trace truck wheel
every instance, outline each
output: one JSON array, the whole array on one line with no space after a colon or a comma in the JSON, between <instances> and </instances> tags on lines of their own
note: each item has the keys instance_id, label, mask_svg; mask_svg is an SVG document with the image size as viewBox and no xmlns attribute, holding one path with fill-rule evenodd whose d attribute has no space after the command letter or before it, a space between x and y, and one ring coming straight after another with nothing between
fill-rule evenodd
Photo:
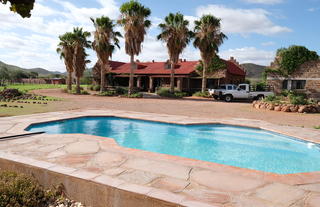
<instances>
[{"instance_id":1,"label":"truck wheel","mask_svg":"<svg viewBox=\"0 0 320 207\"><path fill-rule=\"evenodd\" d=\"M264 95L259 95L255 98L258 100L260 100L264 99Z\"/></svg>"},{"instance_id":2,"label":"truck wheel","mask_svg":"<svg viewBox=\"0 0 320 207\"><path fill-rule=\"evenodd\" d=\"M233 96L231 95L226 95L224 99L225 99L226 102L231 102L233 100Z\"/></svg>"}]
</instances>

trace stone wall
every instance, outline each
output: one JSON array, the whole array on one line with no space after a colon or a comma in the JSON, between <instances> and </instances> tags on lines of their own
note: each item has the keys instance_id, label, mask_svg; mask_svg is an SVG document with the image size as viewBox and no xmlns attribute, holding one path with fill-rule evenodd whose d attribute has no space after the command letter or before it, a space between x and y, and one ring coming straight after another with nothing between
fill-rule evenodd
<instances>
[{"instance_id":1,"label":"stone wall","mask_svg":"<svg viewBox=\"0 0 320 207\"><path fill-rule=\"evenodd\" d=\"M267 84L273 86L274 88L275 93L280 93L282 90L282 84L283 80L287 79L296 80L306 80L306 83L305 90L302 91L306 93L311 97L314 98L320 98L320 61L310 61L300 66L300 68L296 70L293 74L288 77L282 77L276 74L269 74L267 78Z\"/></svg>"}]
</instances>

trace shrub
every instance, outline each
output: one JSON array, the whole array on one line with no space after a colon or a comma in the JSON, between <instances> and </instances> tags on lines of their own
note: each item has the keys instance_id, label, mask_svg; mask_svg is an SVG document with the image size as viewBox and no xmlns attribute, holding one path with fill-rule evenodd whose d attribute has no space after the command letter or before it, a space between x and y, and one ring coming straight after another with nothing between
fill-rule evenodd
<instances>
[{"instance_id":1,"label":"shrub","mask_svg":"<svg viewBox=\"0 0 320 207\"><path fill-rule=\"evenodd\" d=\"M269 102L279 102L281 99L281 97L274 95L269 95L271 96L266 96L264 99L264 101Z\"/></svg>"},{"instance_id":2,"label":"shrub","mask_svg":"<svg viewBox=\"0 0 320 207\"><path fill-rule=\"evenodd\" d=\"M314 129L316 129L320 130L320 125L318 126L314 126Z\"/></svg>"},{"instance_id":3,"label":"shrub","mask_svg":"<svg viewBox=\"0 0 320 207\"><path fill-rule=\"evenodd\" d=\"M56 194L51 191L45 191L40 185L37 181L32 178L22 174L18 174L13 172L0 172L0 206L7 207L11 206L14 207L44 207L51 203L55 201Z\"/></svg>"},{"instance_id":4,"label":"shrub","mask_svg":"<svg viewBox=\"0 0 320 207\"><path fill-rule=\"evenodd\" d=\"M208 91L204 92L204 93L199 91L199 92L194 93L193 96L200 97L210 98L211 96Z\"/></svg>"},{"instance_id":5,"label":"shrub","mask_svg":"<svg viewBox=\"0 0 320 207\"><path fill-rule=\"evenodd\" d=\"M128 98L142 98L143 96L143 94L139 92L138 93L134 93L130 95L127 95Z\"/></svg>"},{"instance_id":6,"label":"shrub","mask_svg":"<svg viewBox=\"0 0 320 207\"><path fill-rule=\"evenodd\" d=\"M73 87L71 91L67 90L66 88L62 90L66 93L75 94L77 94L76 89L76 87ZM91 94L87 91L82 88L84 87L80 87L80 95L88 95Z\"/></svg>"},{"instance_id":7,"label":"shrub","mask_svg":"<svg viewBox=\"0 0 320 207\"><path fill-rule=\"evenodd\" d=\"M176 91L173 93L170 92L170 89L166 88L161 88L157 90L157 94L162 97L175 98L181 98L187 96L188 94L184 92Z\"/></svg>"},{"instance_id":8,"label":"shrub","mask_svg":"<svg viewBox=\"0 0 320 207\"><path fill-rule=\"evenodd\" d=\"M266 84L265 82L259 82L257 83L256 84L256 90L259 91L264 91L265 90L267 85Z\"/></svg>"},{"instance_id":9,"label":"shrub","mask_svg":"<svg viewBox=\"0 0 320 207\"><path fill-rule=\"evenodd\" d=\"M21 93L18 89L5 89L2 91L0 91L0 99L10 99L18 97L22 95L22 91Z\"/></svg>"},{"instance_id":10,"label":"shrub","mask_svg":"<svg viewBox=\"0 0 320 207\"><path fill-rule=\"evenodd\" d=\"M116 93L119 95L129 94L128 93L128 89L123 87L117 87L116 89Z\"/></svg>"},{"instance_id":11,"label":"shrub","mask_svg":"<svg viewBox=\"0 0 320 207\"><path fill-rule=\"evenodd\" d=\"M100 96L116 96L117 94L117 92L115 91L105 91L98 94Z\"/></svg>"},{"instance_id":12,"label":"shrub","mask_svg":"<svg viewBox=\"0 0 320 207\"><path fill-rule=\"evenodd\" d=\"M289 99L291 104L296 105L307 105L309 103L306 97L302 95L289 95Z\"/></svg>"},{"instance_id":13,"label":"shrub","mask_svg":"<svg viewBox=\"0 0 320 207\"><path fill-rule=\"evenodd\" d=\"M89 88L90 90L95 91L100 91L100 85L91 85Z\"/></svg>"},{"instance_id":14,"label":"shrub","mask_svg":"<svg viewBox=\"0 0 320 207\"><path fill-rule=\"evenodd\" d=\"M291 94L295 93L294 92L290 90L283 90L281 93L282 96L287 97Z\"/></svg>"},{"instance_id":15,"label":"shrub","mask_svg":"<svg viewBox=\"0 0 320 207\"><path fill-rule=\"evenodd\" d=\"M177 98L182 98L187 96L189 95L185 92L174 92L174 96Z\"/></svg>"}]
</instances>

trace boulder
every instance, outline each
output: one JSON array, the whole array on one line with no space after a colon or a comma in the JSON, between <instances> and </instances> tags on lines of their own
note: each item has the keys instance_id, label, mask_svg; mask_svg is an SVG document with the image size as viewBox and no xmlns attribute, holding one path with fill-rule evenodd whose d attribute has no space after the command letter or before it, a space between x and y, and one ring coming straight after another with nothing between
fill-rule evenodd
<instances>
[{"instance_id":1,"label":"boulder","mask_svg":"<svg viewBox=\"0 0 320 207\"><path fill-rule=\"evenodd\" d=\"M313 106L311 106L309 111L312 113L317 113L317 109Z\"/></svg>"},{"instance_id":2,"label":"boulder","mask_svg":"<svg viewBox=\"0 0 320 207\"><path fill-rule=\"evenodd\" d=\"M284 112L290 112L290 106L285 105L281 107L281 111Z\"/></svg>"},{"instance_id":3,"label":"boulder","mask_svg":"<svg viewBox=\"0 0 320 207\"><path fill-rule=\"evenodd\" d=\"M298 112L300 113L304 113L307 112L307 106L301 105L303 106L299 106Z\"/></svg>"},{"instance_id":4,"label":"boulder","mask_svg":"<svg viewBox=\"0 0 320 207\"><path fill-rule=\"evenodd\" d=\"M281 106L275 106L274 109L274 111L281 111Z\"/></svg>"},{"instance_id":5,"label":"boulder","mask_svg":"<svg viewBox=\"0 0 320 207\"><path fill-rule=\"evenodd\" d=\"M274 110L275 108L276 107L272 104L269 104L267 107L268 110Z\"/></svg>"},{"instance_id":6,"label":"boulder","mask_svg":"<svg viewBox=\"0 0 320 207\"><path fill-rule=\"evenodd\" d=\"M260 109L266 109L266 105L262 103L261 105L260 103Z\"/></svg>"},{"instance_id":7,"label":"boulder","mask_svg":"<svg viewBox=\"0 0 320 207\"><path fill-rule=\"evenodd\" d=\"M298 112L299 108L299 106L290 106L290 111L295 113Z\"/></svg>"}]
</instances>

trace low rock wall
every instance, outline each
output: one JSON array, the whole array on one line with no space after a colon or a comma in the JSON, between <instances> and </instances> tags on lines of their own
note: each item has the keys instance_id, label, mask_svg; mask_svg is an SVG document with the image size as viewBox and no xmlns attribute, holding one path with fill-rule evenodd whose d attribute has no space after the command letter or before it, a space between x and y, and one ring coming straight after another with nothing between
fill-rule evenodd
<instances>
[{"instance_id":1,"label":"low rock wall","mask_svg":"<svg viewBox=\"0 0 320 207\"><path fill-rule=\"evenodd\" d=\"M283 104L279 104L271 103L260 101L254 101L253 103L253 107L257 109L263 109L273 111L291 112L296 113L320 113L320 104L306 105L301 105Z\"/></svg>"}]
</instances>

